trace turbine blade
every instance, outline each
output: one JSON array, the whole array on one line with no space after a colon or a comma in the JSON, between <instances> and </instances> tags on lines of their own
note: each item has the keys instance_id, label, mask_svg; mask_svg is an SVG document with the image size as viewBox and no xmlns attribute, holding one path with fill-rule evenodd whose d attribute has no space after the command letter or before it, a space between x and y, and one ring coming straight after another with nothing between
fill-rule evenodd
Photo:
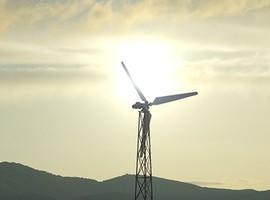
<instances>
[{"instance_id":1,"label":"turbine blade","mask_svg":"<svg viewBox=\"0 0 270 200\"><path fill-rule=\"evenodd\" d=\"M146 98L145 97L141 91L137 86L133 80L127 68L124 63L125 62L121 62L122 65L132 84L140 97L142 101L147 102Z\"/></svg>"},{"instance_id":2,"label":"turbine blade","mask_svg":"<svg viewBox=\"0 0 270 200\"><path fill-rule=\"evenodd\" d=\"M186 93L173 95L158 97L157 96L151 104L152 105L157 105L170 102L173 101L185 98L199 94L196 92L192 92L190 93Z\"/></svg>"}]
</instances>

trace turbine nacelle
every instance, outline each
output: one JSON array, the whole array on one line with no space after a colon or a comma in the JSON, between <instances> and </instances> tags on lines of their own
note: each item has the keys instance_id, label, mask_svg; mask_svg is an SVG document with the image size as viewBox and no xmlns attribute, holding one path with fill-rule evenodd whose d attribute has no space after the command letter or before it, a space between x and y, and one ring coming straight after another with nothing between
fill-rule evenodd
<instances>
[{"instance_id":1,"label":"turbine nacelle","mask_svg":"<svg viewBox=\"0 0 270 200\"><path fill-rule=\"evenodd\" d=\"M143 103L139 102L137 102L131 106L133 107L131 108L136 109L149 109L149 105L151 105L147 102Z\"/></svg>"}]
</instances>

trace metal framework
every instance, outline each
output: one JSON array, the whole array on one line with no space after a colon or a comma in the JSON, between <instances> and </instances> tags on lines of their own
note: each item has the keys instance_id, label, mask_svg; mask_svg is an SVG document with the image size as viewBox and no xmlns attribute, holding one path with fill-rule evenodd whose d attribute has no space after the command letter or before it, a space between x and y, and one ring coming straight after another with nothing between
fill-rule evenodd
<instances>
[{"instance_id":1,"label":"metal framework","mask_svg":"<svg viewBox=\"0 0 270 200\"><path fill-rule=\"evenodd\" d=\"M151 152L150 127L151 114L148 109L149 108L143 108L143 109L139 111L138 124L138 128L137 149L136 172L135 191L135 200L153 200L152 174Z\"/></svg>"}]
</instances>

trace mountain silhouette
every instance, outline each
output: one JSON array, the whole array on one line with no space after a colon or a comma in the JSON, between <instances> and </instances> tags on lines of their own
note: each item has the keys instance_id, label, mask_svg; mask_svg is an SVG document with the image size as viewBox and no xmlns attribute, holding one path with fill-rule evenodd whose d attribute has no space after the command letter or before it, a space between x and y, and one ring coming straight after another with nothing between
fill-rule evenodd
<instances>
[{"instance_id":1,"label":"mountain silhouette","mask_svg":"<svg viewBox=\"0 0 270 200\"><path fill-rule=\"evenodd\" d=\"M134 181L135 179L133 175L125 175L104 181L99 182L95 180L75 177L65 177L38 170L16 163L2 162L0 165L0 199L3 200L129 200L134 199ZM154 199L157 200L235 200L270 200L270 191L240 190L217 189L201 187L191 184L154 177L153 179L154 189Z\"/></svg>"}]
</instances>

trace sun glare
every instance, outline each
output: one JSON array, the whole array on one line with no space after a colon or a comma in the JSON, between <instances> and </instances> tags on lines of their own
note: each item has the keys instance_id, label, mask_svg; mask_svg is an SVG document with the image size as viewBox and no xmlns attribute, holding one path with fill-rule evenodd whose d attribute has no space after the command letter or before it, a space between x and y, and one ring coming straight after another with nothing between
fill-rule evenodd
<instances>
[{"instance_id":1,"label":"sun glare","mask_svg":"<svg viewBox=\"0 0 270 200\"><path fill-rule=\"evenodd\" d=\"M120 45L118 50L119 58L125 63L129 70L134 80L149 101L152 101L154 97L167 94L171 90L173 89L173 82L172 77L175 70L177 66L181 65L180 61L175 58L173 48L167 44L159 42L139 41L141 42L130 42L130 41ZM119 74L118 83L121 96L129 100L138 101L139 99L125 73L121 67Z\"/></svg>"}]
</instances>

